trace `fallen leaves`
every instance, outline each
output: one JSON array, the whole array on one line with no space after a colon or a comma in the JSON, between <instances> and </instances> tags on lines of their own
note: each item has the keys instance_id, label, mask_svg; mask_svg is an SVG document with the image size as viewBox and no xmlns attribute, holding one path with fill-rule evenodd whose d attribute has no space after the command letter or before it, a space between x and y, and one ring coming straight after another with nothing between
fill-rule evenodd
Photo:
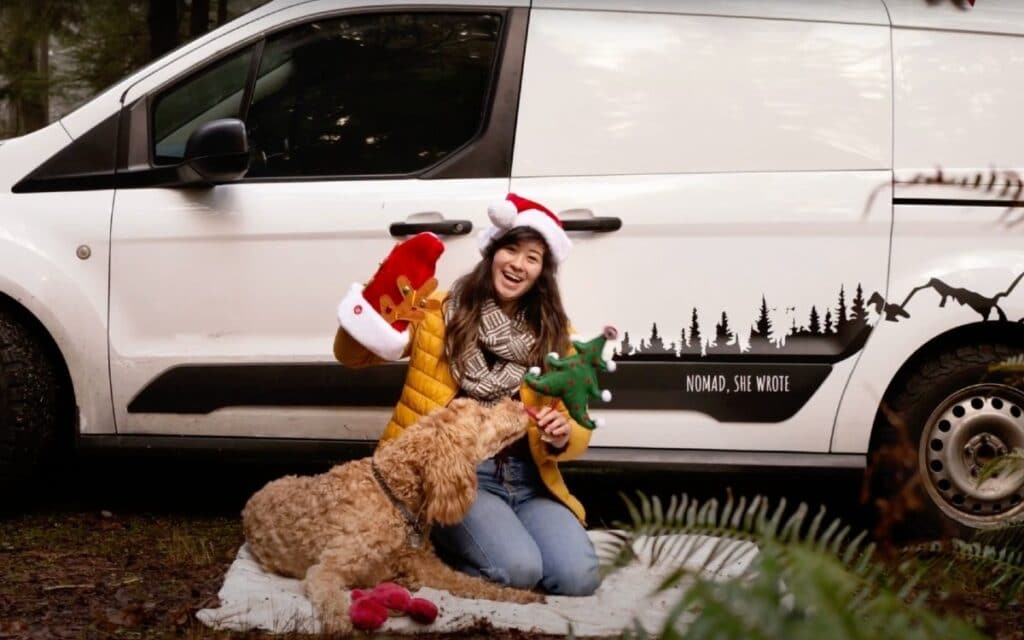
<instances>
[{"instance_id":1,"label":"fallen leaves","mask_svg":"<svg viewBox=\"0 0 1024 640\"><path fill-rule=\"evenodd\" d=\"M141 638L189 635L196 624L195 610L220 604L216 597L229 561L241 542L242 535L237 518L175 516L171 517L106 515L95 511L81 514L29 515L0 521L0 535L7 549L0 556L0 638Z\"/></svg>"}]
</instances>

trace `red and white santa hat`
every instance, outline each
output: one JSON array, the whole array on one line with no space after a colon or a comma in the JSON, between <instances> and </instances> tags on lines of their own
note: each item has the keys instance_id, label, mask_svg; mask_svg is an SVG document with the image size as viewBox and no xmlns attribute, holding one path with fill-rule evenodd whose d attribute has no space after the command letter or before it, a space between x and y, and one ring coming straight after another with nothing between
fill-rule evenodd
<instances>
[{"instance_id":1,"label":"red and white santa hat","mask_svg":"<svg viewBox=\"0 0 1024 640\"><path fill-rule=\"evenodd\" d=\"M519 196L509 192L505 200L488 207L488 216L494 225L483 230L479 236L480 253L485 253L492 242L514 227L530 227L539 233L544 239L556 263L562 263L567 257L572 246L572 242L564 230L560 219L549 209L538 203Z\"/></svg>"}]
</instances>

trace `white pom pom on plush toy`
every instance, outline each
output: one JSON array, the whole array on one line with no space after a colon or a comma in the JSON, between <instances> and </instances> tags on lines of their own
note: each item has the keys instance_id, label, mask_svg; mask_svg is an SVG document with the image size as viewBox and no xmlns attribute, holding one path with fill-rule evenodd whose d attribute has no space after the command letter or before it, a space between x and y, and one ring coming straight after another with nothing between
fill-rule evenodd
<instances>
[{"instance_id":1,"label":"white pom pom on plush toy","mask_svg":"<svg viewBox=\"0 0 1024 640\"><path fill-rule=\"evenodd\" d=\"M518 211L515 204L508 200L504 200L488 206L488 216L493 224L500 228L509 229L515 224Z\"/></svg>"}]
</instances>

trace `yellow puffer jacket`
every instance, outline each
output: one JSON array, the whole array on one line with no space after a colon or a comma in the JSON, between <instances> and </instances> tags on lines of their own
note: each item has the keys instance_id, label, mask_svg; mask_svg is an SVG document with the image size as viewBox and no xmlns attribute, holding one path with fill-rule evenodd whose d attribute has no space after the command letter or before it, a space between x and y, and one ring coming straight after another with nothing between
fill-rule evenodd
<instances>
[{"instance_id":1,"label":"yellow puffer jacket","mask_svg":"<svg viewBox=\"0 0 1024 640\"><path fill-rule=\"evenodd\" d=\"M401 396L390 421L382 434L381 442L397 437L402 431L435 408L446 406L456 395L458 388L444 359L445 325L441 311L430 311L426 318L411 329L411 339L406 351L410 359L409 366ZM542 480L554 497L564 503L581 522L585 522L585 512L581 503L570 494L558 467L558 462L577 458L587 449L592 433L569 417L572 429L567 447L556 453L541 440L538 428L531 422L528 432L529 447ZM339 327L334 344L334 355L340 363L353 368L370 366L387 362L366 349ZM545 400L524 384L520 391L521 400L528 406L539 409ZM558 409L568 416L563 405L559 402Z\"/></svg>"}]
</instances>

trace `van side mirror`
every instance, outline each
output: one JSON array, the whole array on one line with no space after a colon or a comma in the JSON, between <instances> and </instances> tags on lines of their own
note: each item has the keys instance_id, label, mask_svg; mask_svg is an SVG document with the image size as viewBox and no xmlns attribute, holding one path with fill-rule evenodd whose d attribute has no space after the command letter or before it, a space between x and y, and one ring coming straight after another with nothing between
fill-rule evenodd
<instances>
[{"instance_id":1,"label":"van side mirror","mask_svg":"<svg viewBox=\"0 0 1024 640\"><path fill-rule=\"evenodd\" d=\"M183 161L178 170L179 179L185 184L215 184L236 181L244 177L249 168L250 160L249 146L244 123L236 118L227 118L210 121L200 126L189 136L186 144Z\"/></svg>"}]
</instances>

